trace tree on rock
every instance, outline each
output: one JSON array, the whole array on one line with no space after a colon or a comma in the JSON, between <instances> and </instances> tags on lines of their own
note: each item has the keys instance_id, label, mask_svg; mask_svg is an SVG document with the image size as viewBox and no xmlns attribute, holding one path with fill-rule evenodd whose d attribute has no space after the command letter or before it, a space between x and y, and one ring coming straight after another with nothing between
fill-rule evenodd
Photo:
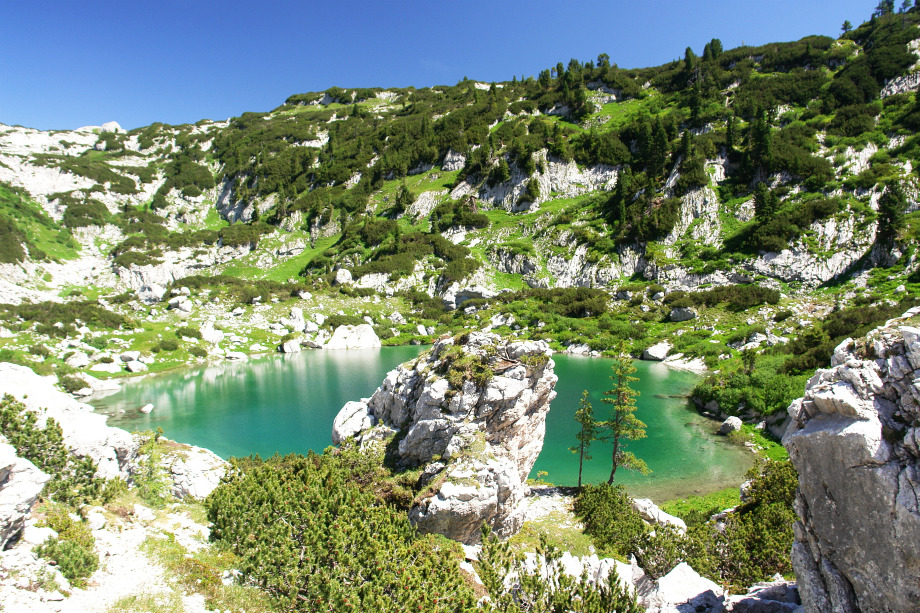
<instances>
[{"instance_id":1,"label":"tree on rock","mask_svg":"<svg viewBox=\"0 0 920 613\"><path fill-rule=\"evenodd\" d=\"M612 465L608 484L613 484L616 471L620 467L646 474L650 471L646 463L625 449L627 441L646 438L645 423L635 417L637 392L629 385L639 379L630 375L636 372L627 348L625 342L619 342L615 349L613 374L610 378L614 383L614 387L604 393L602 401L610 407L610 418L599 425L605 430L604 438L613 444L611 459Z\"/></svg>"},{"instance_id":2,"label":"tree on rock","mask_svg":"<svg viewBox=\"0 0 920 613\"><path fill-rule=\"evenodd\" d=\"M580 489L582 485L582 477L583 461L592 459L589 454L590 444L597 440L600 432L600 423L595 419L592 406L588 399L588 391L584 390L579 403L578 409L575 414L575 420L579 423L581 427L576 437L579 442L578 446L569 447L570 451L579 454L579 463L578 488Z\"/></svg>"}]
</instances>

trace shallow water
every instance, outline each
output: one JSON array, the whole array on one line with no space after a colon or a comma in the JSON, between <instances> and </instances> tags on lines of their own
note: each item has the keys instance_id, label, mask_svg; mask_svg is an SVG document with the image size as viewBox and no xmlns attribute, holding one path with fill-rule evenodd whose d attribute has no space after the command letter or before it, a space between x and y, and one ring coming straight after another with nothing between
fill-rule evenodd
<instances>
[{"instance_id":1,"label":"shallow water","mask_svg":"<svg viewBox=\"0 0 920 613\"><path fill-rule=\"evenodd\" d=\"M308 351L297 354L256 358L249 361L184 369L127 382L118 393L89 401L100 412L110 416L108 424L130 430L162 429L168 438L214 450L221 457L315 451L329 447L332 420L345 402L370 396L389 370L419 354L421 347L397 347L363 351ZM715 426L688 408L685 397L698 377L692 374L675 371L656 363L636 362L640 381L633 385L640 391L637 416L648 424L648 438L630 443L629 449L645 460L654 472L647 477L618 471L617 482L626 484L634 495L661 500L694 493L703 493L740 483L751 462L750 453L711 434ZM603 391L610 388L611 360L555 355L558 383L547 421L547 435L542 453L531 475L547 470L547 480L564 485L577 483L577 456L568 451L578 427L573 418L582 390L588 388L597 418L602 419L606 408L600 401ZM599 443L592 448L593 460L585 465L585 482L604 482L609 474L609 447ZM142 414L138 408L150 402L155 406L151 414Z\"/></svg>"}]
</instances>

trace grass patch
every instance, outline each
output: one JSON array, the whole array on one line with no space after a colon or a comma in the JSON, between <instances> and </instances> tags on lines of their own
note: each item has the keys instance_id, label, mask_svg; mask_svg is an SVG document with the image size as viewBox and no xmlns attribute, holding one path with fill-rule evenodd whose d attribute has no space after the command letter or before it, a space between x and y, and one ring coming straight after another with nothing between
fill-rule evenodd
<instances>
[{"instance_id":1,"label":"grass patch","mask_svg":"<svg viewBox=\"0 0 920 613\"><path fill-rule=\"evenodd\" d=\"M583 533L580 525L572 514L561 511L555 511L541 518L525 523L520 531L508 540L513 549L524 552L529 551L535 551L540 544L541 535L545 536L547 543L564 551L568 551L577 556L591 555L593 549L591 537Z\"/></svg>"}]
</instances>

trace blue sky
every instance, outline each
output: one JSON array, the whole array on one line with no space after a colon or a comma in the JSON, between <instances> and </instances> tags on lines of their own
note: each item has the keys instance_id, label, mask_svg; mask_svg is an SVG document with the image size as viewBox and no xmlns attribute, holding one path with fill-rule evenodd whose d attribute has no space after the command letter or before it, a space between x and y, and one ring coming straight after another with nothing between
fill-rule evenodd
<instances>
[{"instance_id":1,"label":"blue sky","mask_svg":"<svg viewBox=\"0 0 920 613\"><path fill-rule=\"evenodd\" d=\"M574 57L584 62L605 51L621 68L652 66L682 57L687 45L699 53L710 38L720 38L725 48L792 40L811 34L837 36L845 18L857 25L870 16L876 1L757 0L711 1L529 1L399 2L261 0L257 2L194 0L31 0L8 0L0 10L0 122L44 129L68 129L115 120L128 129L159 121L176 124L274 109L289 95L332 87L392 87L454 84L464 76L488 82L529 75Z\"/></svg>"}]
</instances>

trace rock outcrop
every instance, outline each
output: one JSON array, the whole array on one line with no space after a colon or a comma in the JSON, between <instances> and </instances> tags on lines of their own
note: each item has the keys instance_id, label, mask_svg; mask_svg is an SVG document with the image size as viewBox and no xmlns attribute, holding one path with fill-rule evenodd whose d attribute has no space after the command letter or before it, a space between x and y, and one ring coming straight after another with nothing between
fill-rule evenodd
<instances>
[{"instance_id":1,"label":"rock outcrop","mask_svg":"<svg viewBox=\"0 0 920 613\"><path fill-rule=\"evenodd\" d=\"M64 442L70 452L79 458L90 457L97 465L97 476L103 478L121 477L130 479L135 470L142 437L132 435L124 430L106 425L106 416L92 412L93 408L56 389L52 381L36 374L28 367L0 362L0 397L9 394L39 416L38 425L43 428L48 419L54 419L61 428ZM164 465L173 483L173 493L180 498L188 496L203 498L215 488L226 470L227 463L211 452L197 447L178 445L179 450L164 455Z\"/></svg>"},{"instance_id":2,"label":"rock outcrop","mask_svg":"<svg viewBox=\"0 0 920 613\"><path fill-rule=\"evenodd\" d=\"M362 443L381 440L398 433L397 461L406 466L424 466L420 482L428 487L426 495L410 510L410 518L422 532L437 532L467 544L477 541L481 524L488 523L495 532L505 537L517 531L524 520L517 507L527 490L526 479L543 446L546 416L557 379L547 343L542 341L508 342L491 333L473 332L458 339L440 339L430 351L390 372L370 399L347 403L335 420L332 439L339 442L351 437Z\"/></svg>"},{"instance_id":3,"label":"rock outcrop","mask_svg":"<svg viewBox=\"0 0 920 613\"><path fill-rule=\"evenodd\" d=\"M818 371L808 383L804 396L788 407L792 422L782 439L799 473L799 489L795 507L801 521L796 523L792 559L805 609L811 612L851 612L914 611L920 602L920 462L920 327L920 309L911 309L904 317L891 321L857 341L847 339L835 349L831 369Z\"/></svg>"},{"instance_id":4,"label":"rock outcrop","mask_svg":"<svg viewBox=\"0 0 920 613\"><path fill-rule=\"evenodd\" d=\"M381 348L381 343L372 326L368 324L361 324L356 326L346 325L338 326L329 340L323 347L325 349L358 349Z\"/></svg>"},{"instance_id":5,"label":"rock outcrop","mask_svg":"<svg viewBox=\"0 0 920 613\"><path fill-rule=\"evenodd\" d=\"M9 542L15 539L24 526L28 515L50 477L29 461L17 456L15 448L6 442L5 438L0 435L0 551L4 550Z\"/></svg>"}]
</instances>

